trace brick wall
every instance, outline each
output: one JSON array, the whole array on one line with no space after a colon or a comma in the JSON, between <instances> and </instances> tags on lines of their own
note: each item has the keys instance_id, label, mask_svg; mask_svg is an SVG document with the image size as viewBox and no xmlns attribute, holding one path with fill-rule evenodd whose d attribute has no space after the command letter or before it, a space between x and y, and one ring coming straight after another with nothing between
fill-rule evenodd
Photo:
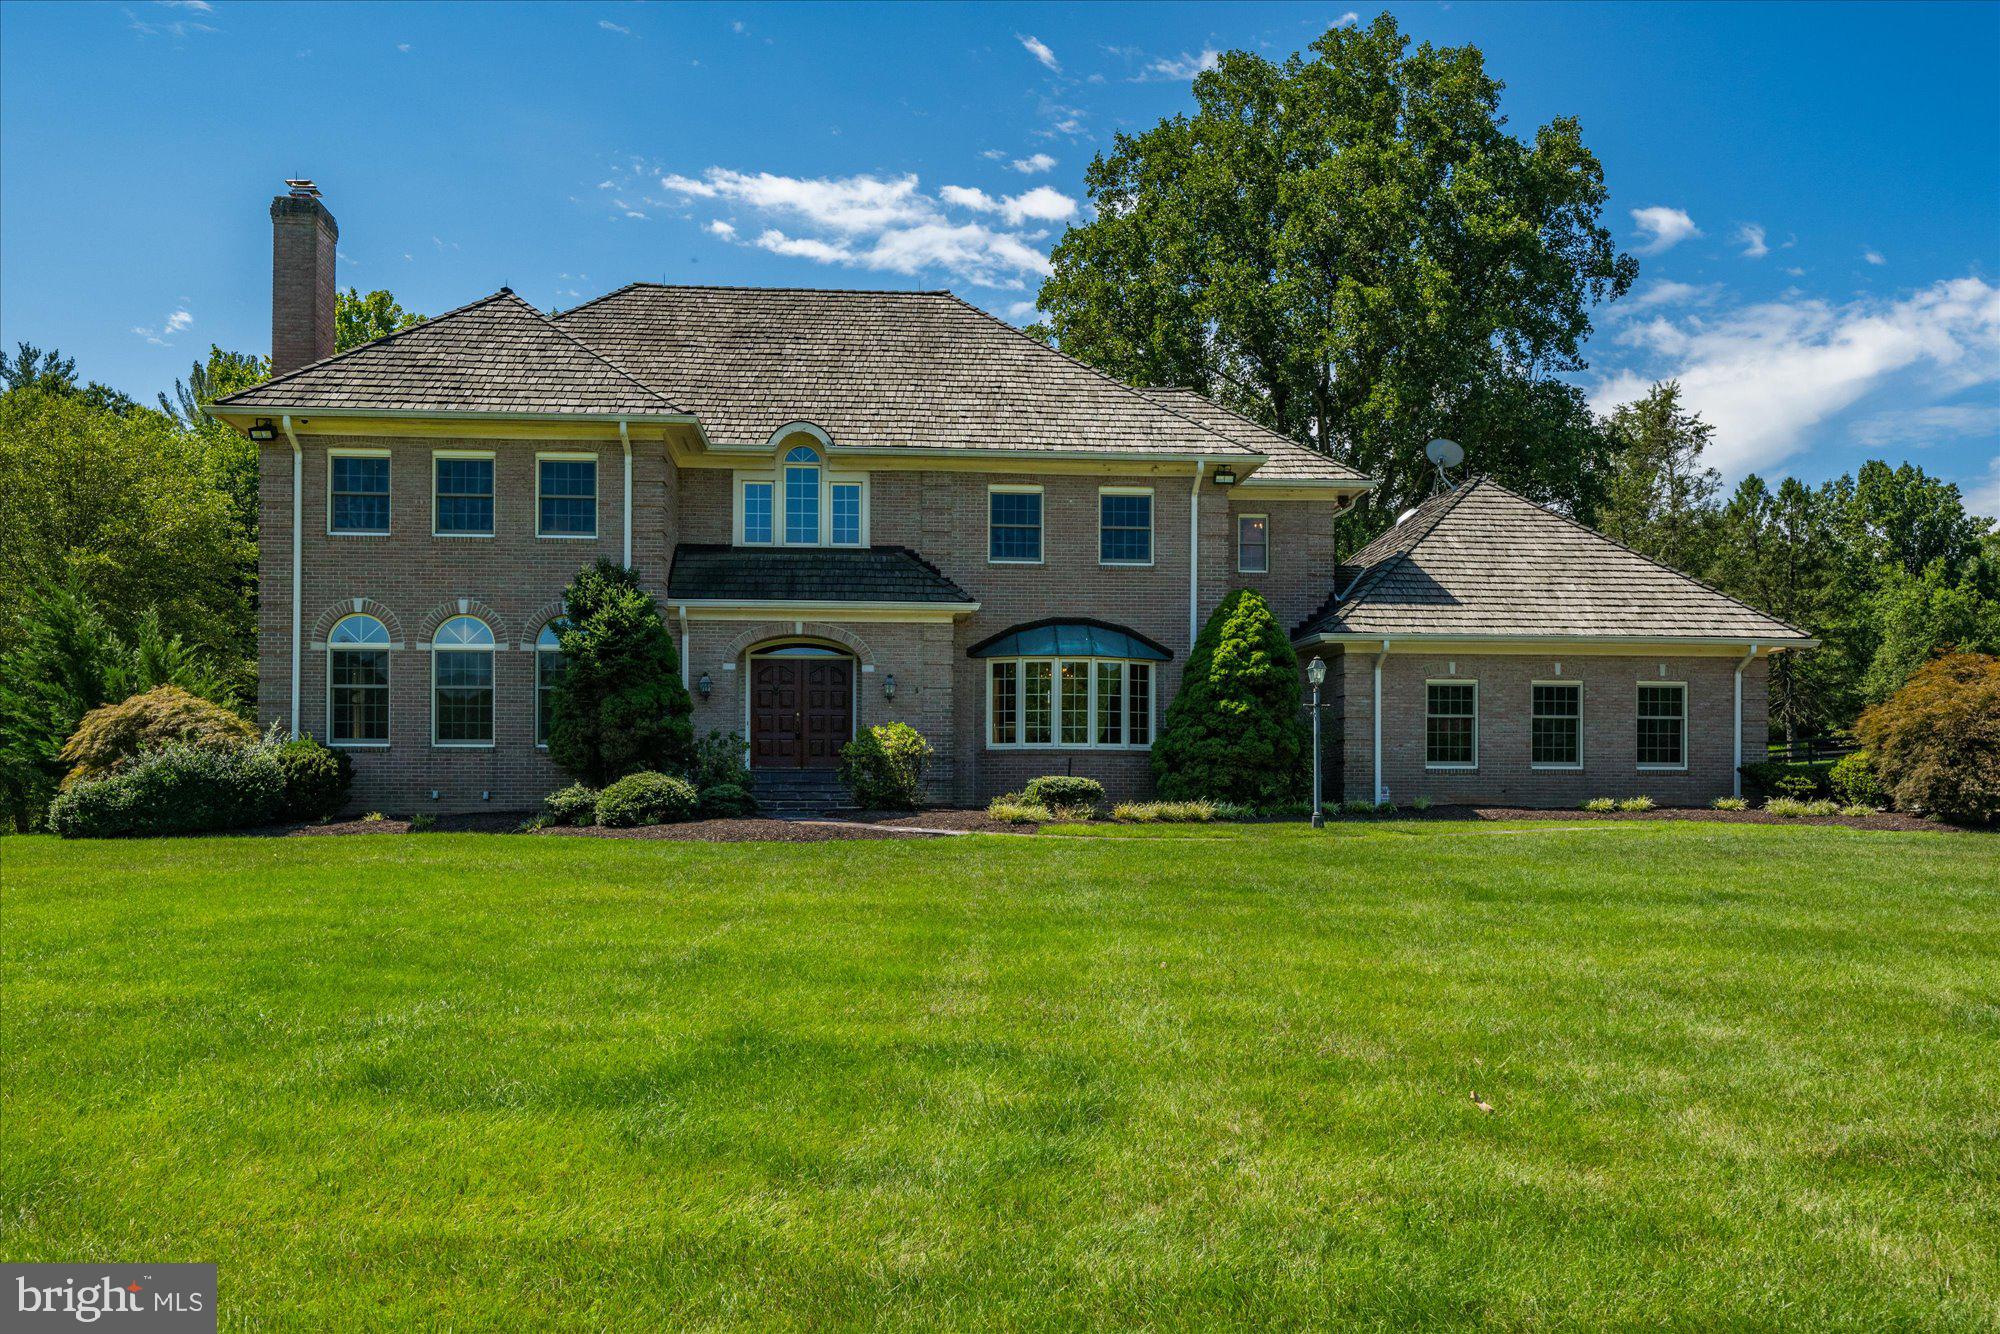
<instances>
[{"instance_id":1,"label":"brick wall","mask_svg":"<svg viewBox=\"0 0 2000 1334\"><path fill-rule=\"evenodd\" d=\"M1390 799L1404 805L1422 795L1434 801L1545 807L1574 806L1591 797L1647 795L1664 805L1702 805L1733 790L1733 674L1737 656L1461 654L1433 654L1393 650L1384 667L1383 768ZM1345 800L1373 799L1373 650L1359 648L1329 657L1329 687L1336 682L1341 735L1335 747ZM1426 768L1424 758L1426 681L1445 679L1478 681L1479 766L1468 771ZM1536 768L1530 764L1531 683L1557 680L1583 682L1582 770ZM1640 770L1636 760L1636 702L1638 685L1665 680L1687 683L1688 763L1685 771ZM1744 752L1747 759L1760 756L1766 741L1766 661L1759 659L1744 674Z\"/></svg>"}]
</instances>

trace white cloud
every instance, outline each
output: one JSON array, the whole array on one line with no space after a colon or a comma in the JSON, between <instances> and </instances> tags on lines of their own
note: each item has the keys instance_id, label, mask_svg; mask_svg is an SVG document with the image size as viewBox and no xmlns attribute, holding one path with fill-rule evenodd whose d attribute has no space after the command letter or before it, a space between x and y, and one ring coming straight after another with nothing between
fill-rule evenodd
<instances>
[{"instance_id":1,"label":"white cloud","mask_svg":"<svg viewBox=\"0 0 2000 1334\"><path fill-rule=\"evenodd\" d=\"M178 8L200 13L213 13L213 5L207 0L155 0L161 7L170 8Z\"/></svg>"},{"instance_id":2,"label":"white cloud","mask_svg":"<svg viewBox=\"0 0 2000 1334\"><path fill-rule=\"evenodd\" d=\"M1660 317L1620 332L1616 341L1649 354L1640 364L1610 375L1590 395L1600 413L1641 396L1656 379L1678 378L1688 404L1717 428L1711 461L1730 477L1782 461L1808 445L1810 435L1869 394L1894 387L1914 401L1947 397L1973 385L2000 380L2000 288L1976 276L1940 282L1896 300L1863 299L1837 306L1818 299L1788 299L1737 308L1714 318L1692 313L1677 322Z\"/></svg>"},{"instance_id":3,"label":"white cloud","mask_svg":"<svg viewBox=\"0 0 2000 1334\"><path fill-rule=\"evenodd\" d=\"M1017 322L1028 320L1035 316L1038 311L1036 303L1030 300L1014 302L1007 309L1007 314L1009 318Z\"/></svg>"},{"instance_id":4,"label":"white cloud","mask_svg":"<svg viewBox=\"0 0 2000 1334\"><path fill-rule=\"evenodd\" d=\"M1739 226L1735 238L1737 242L1743 246L1742 257L1756 259L1764 257L1771 251L1766 239L1766 230L1761 224L1745 223Z\"/></svg>"},{"instance_id":5,"label":"white cloud","mask_svg":"<svg viewBox=\"0 0 2000 1334\"><path fill-rule=\"evenodd\" d=\"M1332 26L1337 28L1358 25L1360 17L1357 11L1347 11L1342 14L1334 22Z\"/></svg>"},{"instance_id":6,"label":"white cloud","mask_svg":"<svg viewBox=\"0 0 2000 1334\"><path fill-rule=\"evenodd\" d=\"M142 36L165 36L180 40L197 33L215 33L221 30L209 24L193 19L177 19L155 23L141 18L129 8L123 10L128 29ZM173 3L169 0L164 0L157 7L171 9L183 9L191 13L207 14L212 12L212 6L206 3Z\"/></svg>"},{"instance_id":7,"label":"white cloud","mask_svg":"<svg viewBox=\"0 0 2000 1334\"><path fill-rule=\"evenodd\" d=\"M1995 521L1995 526L2000 528L2000 454L1989 461L1986 474L1983 479L1967 482L1963 488L1967 512Z\"/></svg>"},{"instance_id":8,"label":"white cloud","mask_svg":"<svg viewBox=\"0 0 2000 1334\"><path fill-rule=\"evenodd\" d=\"M1022 228L1075 217L1077 200L1043 185L1012 196L997 196L973 187L946 185L933 195L920 189L916 175L807 179L714 167L694 177L672 174L660 178L661 187L685 201L709 201L759 216L760 227L752 244L774 254L826 264L911 275L937 270L971 285L1019 289L1028 278L1050 272L1046 253L1035 245L1046 233ZM711 234L733 239L737 224L715 218L702 224ZM971 221L949 215L951 209L980 214L992 221Z\"/></svg>"},{"instance_id":9,"label":"white cloud","mask_svg":"<svg viewBox=\"0 0 2000 1334\"><path fill-rule=\"evenodd\" d=\"M1702 286L1669 280L1655 280L1648 287L1632 296L1613 309L1627 312L1663 306L1678 305L1705 304L1713 300L1719 291L1719 285Z\"/></svg>"},{"instance_id":10,"label":"white cloud","mask_svg":"<svg viewBox=\"0 0 2000 1334\"><path fill-rule=\"evenodd\" d=\"M744 34L747 30L747 24L741 20L734 20L731 24L731 29L734 34Z\"/></svg>"},{"instance_id":11,"label":"white cloud","mask_svg":"<svg viewBox=\"0 0 2000 1334\"><path fill-rule=\"evenodd\" d=\"M130 332L145 339L148 343L159 346L172 346L170 340L190 327L195 322L192 314L184 308L178 308L168 314L157 327L133 326Z\"/></svg>"},{"instance_id":12,"label":"white cloud","mask_svg":"<svg viewBox=\"0 0 2000 1334\"><path fill-rule=\"evenodd\" d=\"M986 160L995 161L1005 160L1008 156L1005 150L997 148L992 148L982 151L980 156Z\"/></svg>"},{"instance_id":13,"label":"white cloud","mask_svg":"<svg viewBox=\"0 0 2000 1334\"><path fill-rule=\"evenodd\" d=\"M1870 248L1864 250L1863 255L1865 262L1873 266L1881 266L1887 263L1886 258L1877 250Z\"/></svg>"},{"instance_id":14,"label":"white cloud","mask_svg":"<svg viewBox=\"0 0 2000 1334\"><path fill-rule=\"evenodd\" d=\"M1053 50L1033 35L1016 34L1018 41L1038 62L1051 71L1060 72L1060 64Z\"/></svg>"},{"instance_id":15,"label":"white cloud","mask_svg":"<svg viewBox=\"0 0 2000 1334\"><path fill-rule=\"evenodd\" d=\"M1685 210L1661 206L1650 206L1631 210L1631 218L1644 237L1637 251L1643 254L1659 254L1684 240L1703 235Z\"/></svg>"},{"instance_id":16,"label":"white cloud","mask_svg":"<svg viewBox=\"0 0 2000 1334\"><path fill-rule=\"evenodd\" d=\"M397 43L396 49L400 53L407 53L411 51L412 47L410 43Z\"/></svg>"},{"instance_id":17,"label":"white cloud","mask_svg":"<svg viewBox=\"0 0 2000 1334\"><path fill-rule=\"evenodd\" d=\"M1220 51L1210 48L1202 51L1198 57L1184 52L1177 57L1157 59L1149 63L1133 81L1137 82L1156 81L1184 81L1193 79L1200 73L1217 68Z\"/></svg>"},{"instance_id":18,"label":"white cloud","mask_svg":"<svg viewBox=\"0 0 2000 1334\"><path fill-rule=\"evenodd\" d=\"M632 28L615 23L609 20L599 20L597 25L600 29L626 36L633 36Z\"/></svg>"},{"instance_id":19,"label":"white cloud","mask_svg":"<svg viewBox=\"0 0 2000 1334\"><path fill-rule=\"evenodd\" d=\"M1057 159L1048 154L1038 152L1026 158L1014 159L1010 165L1014 171L1024 174L1035 174L1050 170L1057 165Z\"/></svg>"}]
</instances>

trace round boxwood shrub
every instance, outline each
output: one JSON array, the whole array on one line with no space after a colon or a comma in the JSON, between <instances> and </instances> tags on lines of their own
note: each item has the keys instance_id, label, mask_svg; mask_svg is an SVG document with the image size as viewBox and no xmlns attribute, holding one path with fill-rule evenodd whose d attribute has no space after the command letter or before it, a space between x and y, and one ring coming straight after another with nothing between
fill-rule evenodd
<instances>
[{"instance_id":1,"label":"round boxwood shrub","mask_svg":"<svg viewBox=\"0 0 2000 1334\"><path fill-rule=\"evenodd\" d=\"M933 752L930 743L916 729L899 722L872 727L842 747L838 775L861 809L916 810L922 799L924 773Z\"/></svg>"},{"instance_id":2,"label":"round boxwood shrub","mask_svg":"<svg viewBox=\"0 0 2000 1334\"><path fill-rule=\"evenodd\" d=\"M169 835L225 830L272 822L284 808L284 773L278 761L262 746L213 747L187 743L175 743L144 753L116 772L70 784L51 804L48 820L50 830L64 838Z\"/></svg>"},{"instance_id":3,"label":"round boxwood shrub","mask_svg":"<svg viewBox=\"0 0 2000 1334\"><path fill-rule=\"evenodd\" d=\"M112 704L102 706L86 713L58 756L69 768L66 784L112 772L145 752L176 741L214 748L237 747L258 737L253 725L230 710L173 685L163 685Z\"/></svg>"},{"instance_id":4,"label":"round boxwood shrub","mask_svg":"<svg viewBox=\"0 0 2000 1334\"><path fill-rule=\"evenodd\" d=\"M1950 654L1925 663L1894 696L1863 713L1855 728L1869 750L1876 770L1898 809L1928 813L1972 825L2000 819L2000 655Z\"/></svg>"},{"instance_id":5,"label":"round boxwood shrub","mask_svg":"<svg viewBox=\"0 0 2000 1334\"><path fill-rule=\"evenodd\" d=\"M283 816L298 821L316 820L336 813L345 805L352 782L352 761L346 752L327 747L307 735L268 747L268 752L277 763L283 776Z\"/></svg>"},{"instance_id":6,"label":"round boxwood shrub","mask_svg":"<svg viewBox=\"0 0 2000 1334\"><path fill-rule=\"evenodd\" d=\"M1841 758L1832 767L1828 774L1829 785L1835 798L1846 804L1879 807L1887 803L1888 797L1874 771L1869 751L1860 750Z\"/></svg>"},{"instance_id":7,"label":"round boxwood shrub","mask_svg":"<svg viewBox=\"0 0 2000 1334\"><path fill-rule=\"evenodd\" d=\"M586 826L595 823L599 794L597 790L579 782L546 795L542 809L547 823L559 826Z\"/></svg>"},{"instance_id":8,"label":"round boxwood shrub","mask_svg":"<svg viewBox=\"0 0 2000 1334\"><path fill-rule=\"evenodd\" d=\"M694 817L698 808L698 792L686 779L653 772L640 772L617 780L599 794L596 807L596 818L599 824L608 827L630 827L686 821Z\"/></svg>"},{"instance_id":9,"label":"round boxwood shrub","mask_svg":"<svg viewBox=\"0 0 2000 1334\"><path fill-rule=\"evenodd\" d=\"M1023 795L1028 803L1055 809L1087 808L1094 811L1102 807L1106 797L1103 785L1097 780L1088 777L1065 775L1047 775L1032 779L1026 784Z\"/></svg>"},{"instance_id":10,"label":"round boxwood shrub","mask_svg":"<svg viewBox=\"0 0 2000 1334\"><path fill-rule=\"evenodd\" d=\"M702 788L699 795L699 814L704 819L744 818L754 816L759 806L750 791L735 783L721 783Z\"/></svg>"}]
</instances>

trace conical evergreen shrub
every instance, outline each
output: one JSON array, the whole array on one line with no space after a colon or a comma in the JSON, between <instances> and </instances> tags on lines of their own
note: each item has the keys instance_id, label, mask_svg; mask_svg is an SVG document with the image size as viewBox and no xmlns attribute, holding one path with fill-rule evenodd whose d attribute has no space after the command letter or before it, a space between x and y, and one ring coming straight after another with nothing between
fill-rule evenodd
<instances>
[{"instance_id":1,"label":"conical evergreen shrub","mask_svg":"<svg viewBox=\"0 0 2000 1334\"><path fill-rule=\"evenodd\" d=\"M1304 789L1310 735L1303 710L1298 659L1265 598L1248 588L1229 594L1212 614L1193 645L1177 694L1167 711L1150 754L1157 796L1167 800L1208 800L1260 805L1295 799Z\"/></svg>"}]
</instances>

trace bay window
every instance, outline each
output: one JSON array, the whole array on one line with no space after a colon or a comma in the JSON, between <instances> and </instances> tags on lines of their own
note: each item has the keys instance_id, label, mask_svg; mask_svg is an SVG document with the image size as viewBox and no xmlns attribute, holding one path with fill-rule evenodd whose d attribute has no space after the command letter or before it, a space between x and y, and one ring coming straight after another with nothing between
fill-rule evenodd
<instances>
[{"instance_id":1,"label":"bay window","mask_svg":"<svg viewBox=\"0 0 2000 1334\"><path fill-rule=\"evenodd\" d=\"M1153 715L1152 666L1149 662L1088 658L988 659L988 745L993 748L1143 748L1150 745Z\"/></svg>"}]
</instances>

